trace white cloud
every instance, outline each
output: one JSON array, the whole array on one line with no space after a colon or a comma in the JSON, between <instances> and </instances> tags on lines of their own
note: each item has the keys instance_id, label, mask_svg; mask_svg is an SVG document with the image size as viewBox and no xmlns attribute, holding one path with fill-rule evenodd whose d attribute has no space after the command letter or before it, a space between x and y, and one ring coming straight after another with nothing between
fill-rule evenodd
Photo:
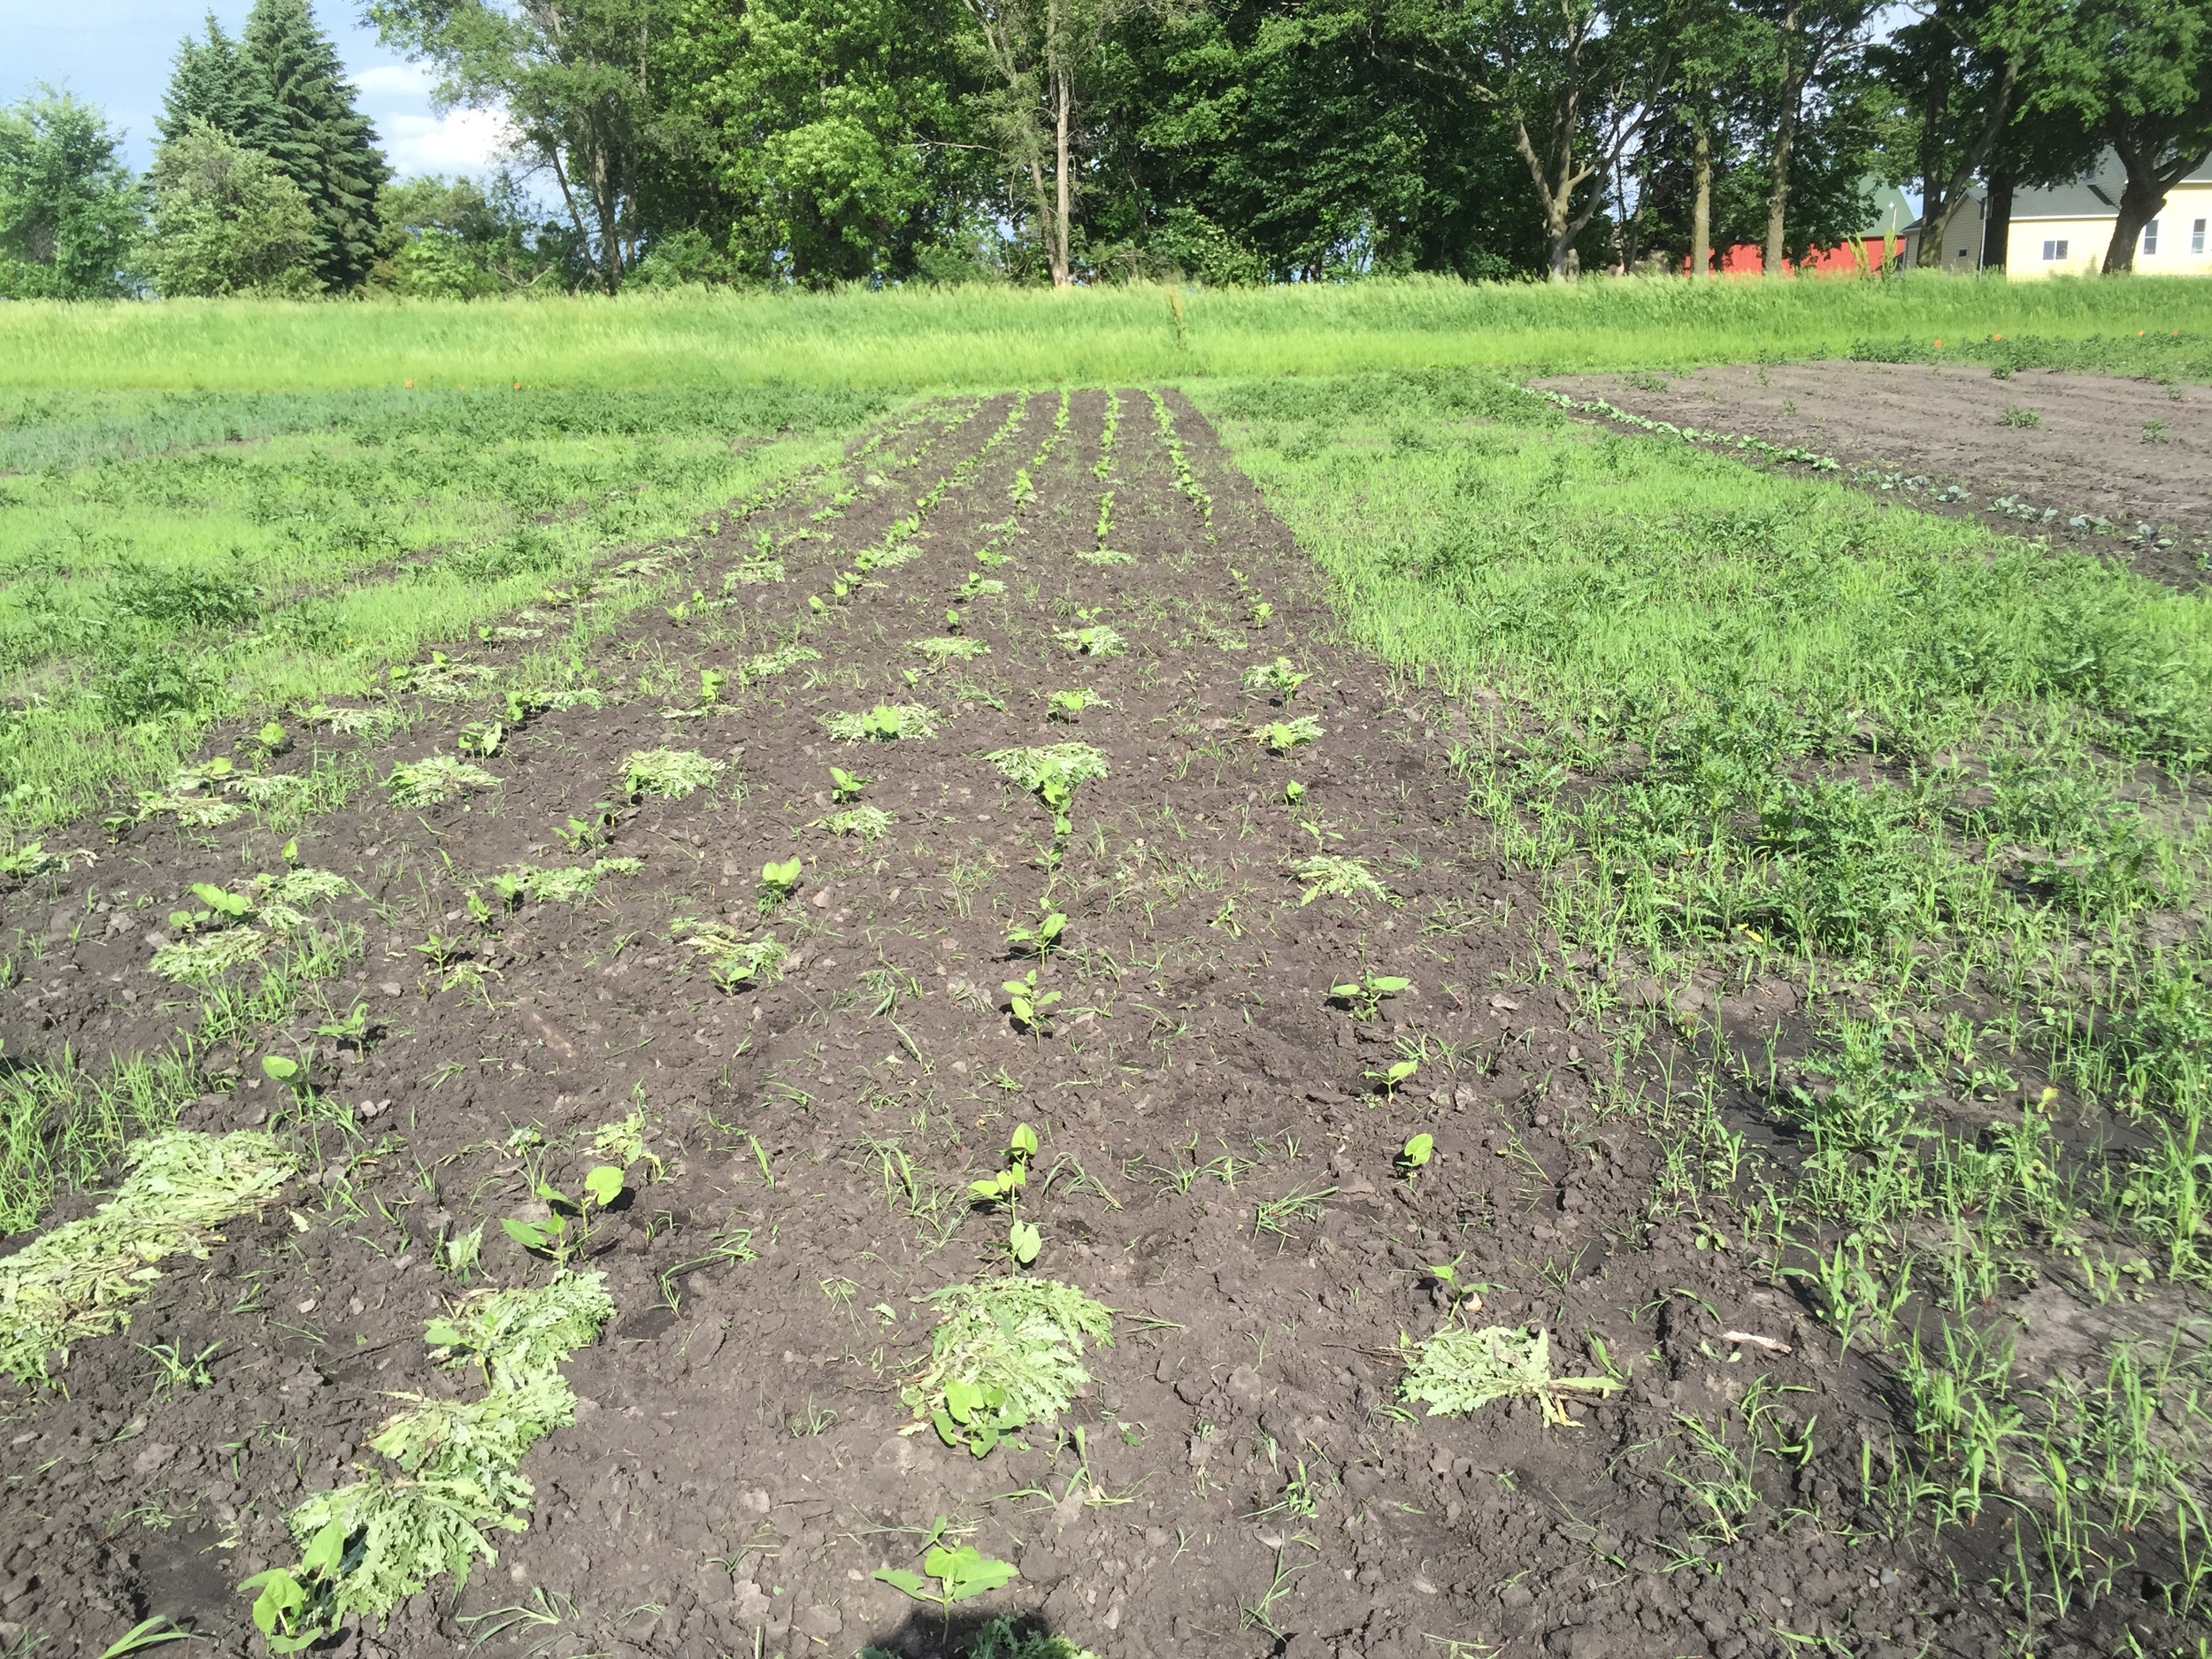
<instances>
[{"instance_id":1,"label":"white cloud","mask_svg":"<svg viewBox=\"0 0 2212 1659\"><path fill-rule=\"evenodd\" d=\"M426 66L421 65L400 63L372 65L357 71L352 78L357 88L368 101L395 100L419 101L426 99L435 79Z\"/></svg>"},{"instance_id":2,"label":"white cloud","mask_svg":"<svg viewBox=\"0 0 2212 1659\"><path fill-rule=\"evenodd\" d=\"M458 108L441 115L395 111L374 117L395 174L404 177L423 173L480 173L490 170L512 140L513 127L503 111Z\"/></svg>"}]
</instances>

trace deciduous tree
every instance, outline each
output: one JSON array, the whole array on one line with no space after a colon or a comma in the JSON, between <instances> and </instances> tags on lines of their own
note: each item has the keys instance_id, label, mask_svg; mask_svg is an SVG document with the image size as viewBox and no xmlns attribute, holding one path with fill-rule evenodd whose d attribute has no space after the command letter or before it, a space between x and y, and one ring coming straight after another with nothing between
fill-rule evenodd
<instances>
[{"instance_id":1,"label":"deciduous tree","mask_svg":"<svg viewBox=\"0 0 2212 1659\"><path fill-rule=\"evenodd\" d=\"M143 219L143 195L139 183L119 159L119 140L97 111L67 94L43 86L31 96L0 111L0 297L86 299L111 297L125 291L127 257Z\"/></svg>"}]
</instances>

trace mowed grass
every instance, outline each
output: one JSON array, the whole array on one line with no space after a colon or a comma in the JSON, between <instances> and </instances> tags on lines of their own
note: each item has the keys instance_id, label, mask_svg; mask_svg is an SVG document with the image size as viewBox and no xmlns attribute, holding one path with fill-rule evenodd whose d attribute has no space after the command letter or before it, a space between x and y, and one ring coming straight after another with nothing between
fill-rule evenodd
<instances>
[{"instance_id":1,"label":"mowed grass","mask_svg":"<svg viewBox=\"0 0 2212 1659\"><path fill-rule=\"evenodd\" d=\"M1996 334L2071 343L2099 335L2111 350L2161 349L2198 375L2212 368L2212 278L2018 282L1917 273L1906 281L1805 280L1719 282L1592 279L1571 287L1408 280L1254 289L1182 289L1145 284L1062 293L994 287L784 296L701 291L506 303L308 304L240 301L71 306L26 303L0 309L0 386L41 388L285 391L560 384L596 388L769 381L887 388L999 388L1026 383L1129 384L1199 376L1338 373L1364 368L1455 365L1525 368L1613 367L1839 355L1858 341L1962 347Z\"/></svg>"},{"instance_id":2,"label":"mowed grass","mask_svg":"<svg viewBox=\"0 0 2212 1659\"><path fill-rule=\"evenodd\" d=\"M363 692L428 640L449 640L551 594L576 599L578 580L614 549L648 556L655 543L691 534L722 509L835 453L839 438L880 408L879 397L852 392L695 388L671 393L538 391L293 394L36 394L1 398L0 512L0 810L20 832L54 826L101 803L110 788L159 785L214 720L284 710ZM556 641L584 625L557 598L534 624Z\"/></svg>"},{"instance_id":3,"label":"mowed grass","mask_svg":"<svg viewBox=\"0 0 2212 1659\"><path fill-rule=\"evenodd\" d=\"M2200 1608L2212 1577L2202 1505L2212 1375L2180 1328L2202 1320L2212 1277L2212 971L2201 904L2212 864L2204 775L2212 756L2212 603L2098 564L1668 440L1595 431L1497 377L1438 372L1197 387L1240 463L1329 575L1352 634L1409 678L1445 687L1473 717L1456 758L1505 857L1546 874L1544 914L1525 919L1530 950L1611 1033L1622 1110L1661 1134L1669 1162L1656 1210L1695 1217L1715 1245L1751 1253L1895 1381L1902 1460L1869 1459L1866 1495L1905 1525L1970 1524L1993 1503L2020 1521L2020 1548L1993 1566L2031 1630L2134 1565L2175 1609ZM2108 1310L2108 1334L2078 1371L2022 1357L2024 1296L2046 1283Z\"/></svg>"}]
</instances>

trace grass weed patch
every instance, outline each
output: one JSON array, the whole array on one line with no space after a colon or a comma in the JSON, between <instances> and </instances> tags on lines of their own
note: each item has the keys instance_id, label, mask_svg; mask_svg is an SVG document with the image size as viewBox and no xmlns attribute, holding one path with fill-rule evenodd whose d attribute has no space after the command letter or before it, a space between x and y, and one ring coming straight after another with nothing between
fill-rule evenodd
<instances>
[{"instance_id":1,"label":"grass weed patch","mask_svg":"<svg viewBox=\"0 0 2212 1659\"><path fill-rule=\"evenodd\" d=\"M12 452L26 470L0 479L0 690L19 710L0 730L0 812L26 826L64 822L118 780L145 788L168 774L213 721L296 706L349 719L342 700L370 690L388 666L407 667L423 641L457 637L555 588L574 594L610 549L685 538L733 500L771 491L834 454L835 438L881 407L868 394L676 388L658 392L349 393L288 397L50 393L14 399L0 426L0 474ZM392 682L432 695L445 680L420 672Z\"/></svg>"},{"instance_id":2,"label":"grass weed patch","mask_svg":"<svg viewBox=\"0 0 2212 1659\"><path fill-rule=\"evenodd\" d=\"M1455 761L1501 858L1540 873L1545 895L1526 949L1608 1032L1617 1107L1640 1117L1663 1148L1653 1215L1683 1218L1796 1286L1837 1340L1881 1369L1901 1406L1892 1460L1865 1464L1862 1497L1894 1530L1964 1524L2001 1491L2029 1538L2004 1588L2032 1623L2131 1562L2164 1574L2200 1549L2201 1512L2180 1494L2206 1470L2197 1431L2167 1435L2133 1400L2160 1333L2103 1337L2083 1373L2036 1369L2007 1336L2035 1286L2111 1307L2155 1275L2190 1323L2212 1284L2212 1209L2204 1202L2212 970L2201 933L2212 855L2203 780L2212 752L2212 604L2084 557L1875 501L1802 472L1584 426L1500 377L1433 372L1198 388L1244 466L1327 572L1353 634L1468 717ZM1449 1330L1409 1356L1405 1397L1445 1410L1517 1394L1560 1405L1531 1332ZM1795 1457L1746 1394L1743 1436L1692 1424L1670 1473L1719 1537L1740 1536L1757 1494L1747 1471L1767 1452ZM1786 984L1788 1002L1750 1012L1747 990ZM2117 346L2107 368L2170 348Z\"/></svg>"}]
</instances>

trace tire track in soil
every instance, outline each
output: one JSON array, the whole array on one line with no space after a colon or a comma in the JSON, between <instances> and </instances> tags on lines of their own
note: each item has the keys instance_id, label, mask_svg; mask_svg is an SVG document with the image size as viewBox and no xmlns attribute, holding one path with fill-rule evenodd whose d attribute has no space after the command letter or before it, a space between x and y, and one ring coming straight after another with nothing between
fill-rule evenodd
<instances>
[{"instance_id":1,"label":"tire track in soil","mask_svg":"<svg viewBox=\"0 0 2212 1659\"><path fill-rule=\"evenodd\" d=\"M1791 1507L1854 1523L1862 1438L1886 1442L1874 1379L1769 1285L1654 1207L1661 1147L1612 1088L1601 1044L1553 990L1517 971L1537 889L1496 864L1448 759L1465 718L1345 643L1319 578L1179 395L1168 403L1213 508L1211 527L1180 491L1144 395L1124 391L1109 478L1095 475L1107 394L1079 392L999 567L976 563L1054 420L1050 393L926 516L906 561L817 616L807 599L1007 420L1012 396L922 407L856 449L841 510L833 480L724 526L676 571L707 593L767 534L790 576L680 618L651 606L594 649L626 700L534 717L490 763L501 790L418 815L367 789L300 833L301 859L359 879L368 957L340 991L369 999L379 1034L364 1053L323 1042L316 1070L330 1099L391 1104L358 1124L367 1155L296 1190L299 1216L238 1225L203 1273L171 1273L123 1338L80 1350L60 1395L11 1399L0 1446L14 1542L0 1560L0 1617L89 1653L154 1611L190 1618L225 1652L251 1647L235 1580L287 1555L281 1515L303 1493L344 1479L398 1390L457 1391L424 1356L419 1324L456 1288L428 1264L436 1232L490 1218L492 1283L542 1274L497 1233L529 1195L510 1131L538 1125L560 1180L593 1161L574 1141L643 1100L666 1168L611 1219L600 1256L620 1317L567 1371L585 1405L526 1462L537 1512L462 1595L442 1584L332 1649L363 1659L444 1650L541 1588L577 1611L483 1650L668 1655L941 1650L937 1623L867 1576L949 1514L1023 1575L975 1609L1021 1612L1104 1655L1270 1654L1395 1659L1452 1640L1571 1655L1782 1652L1777 1628L1885 1651L1978 1652L1995 1617L1933 1555L1772 1520ZM1083 1450L1045 1431L980 1463L908 1427L897 1382L927 1342L926 1293L1000 1267L1004 1224L965 1212L964 1181L994 1167L1018 1119L1042 1139L1026 1212L1045 1233L1039 1264L1120 1310L1117 1344L1093 1354ZM273 867L275 838L243 824L194 840L142 826L91 876L50 878L7 901L7 920L50 941L0 1023L13 1054L152 1047L177 1025L133 933L66 941L45 920L120 882L167 903L208 871ZM1519 1404L1455 1422L1393 1416L1396 1341L1441 1321L1426 1264L1461 1256L1493 1322L1543 1321L1577 1372L1594 1334L1636 1380L1563 1430ZM465 920L462 893L512 863L571 863L547 827L619 788L625 756L665 742L731 758L744 786L626 809L606 850L647 861L581 905L526 904L473 946L472 977L442 987L412 946ZM1110 770L1077 792L1073 840L1049 894L1071 920L1042 979L1065 996L1047 1038L1018 1035L995 987L1016 972L1003 930L1046 895L1050 815L983 758L1009 745L1089 741ZM1736 1425L1755 1372L1786 1427L1817 1418L1805 1466L1755 1455L1741 1541L1674 1552L1700 1518L1678 1413ZM680 916L752 926L758 866L796 852L806 864L799 897L770 924L791 952L780 983L726 996L669 934ZM666 718L657 694L797 637L821 656L700 720ZM1319 847L1365 859L1396 903L1302 902L1286 865ZM218 1051L188 1124L225 1129L266 1118L248 1053ZM822 716L915 700L940 715L935 741L833 744ZM898 823L872 844L822 831L832 763L861 773ZM150 1402L137 1343L223 1344L213 1386ZM970 576L1006 584L958 606L989 656L903 680ZM1366 1024L1324 999L1363 965L1415 981ZM427 704L378 764L447 749L474 710ZM1320 741L1279 759L1244 733L1287 711L1317 718ZM1286 712L1240 684L1277 654L1312 674ZM1126 656L1076 658L1054 634L1086 620L1119 628ZM1128 565L1084 563L1106 487ZM1393 1154L1418 1128L1438 1147L1417 1187L1394 1178ZM1404 1044L1426 1056L1396 1102L1368 1081ZM1317 1213L1263 1231L1258 1204L1327 1188ZM1067 726L1047 718L1046 694L1081 685L1107 699ZM511 672L523 649L455 643L451 653ZM742 1235L757 1259L702 1263L718 1240ZM1722 1339L1741 1330L1789 1344L1787 1355Z\"/></svg>"}]
</instances>

